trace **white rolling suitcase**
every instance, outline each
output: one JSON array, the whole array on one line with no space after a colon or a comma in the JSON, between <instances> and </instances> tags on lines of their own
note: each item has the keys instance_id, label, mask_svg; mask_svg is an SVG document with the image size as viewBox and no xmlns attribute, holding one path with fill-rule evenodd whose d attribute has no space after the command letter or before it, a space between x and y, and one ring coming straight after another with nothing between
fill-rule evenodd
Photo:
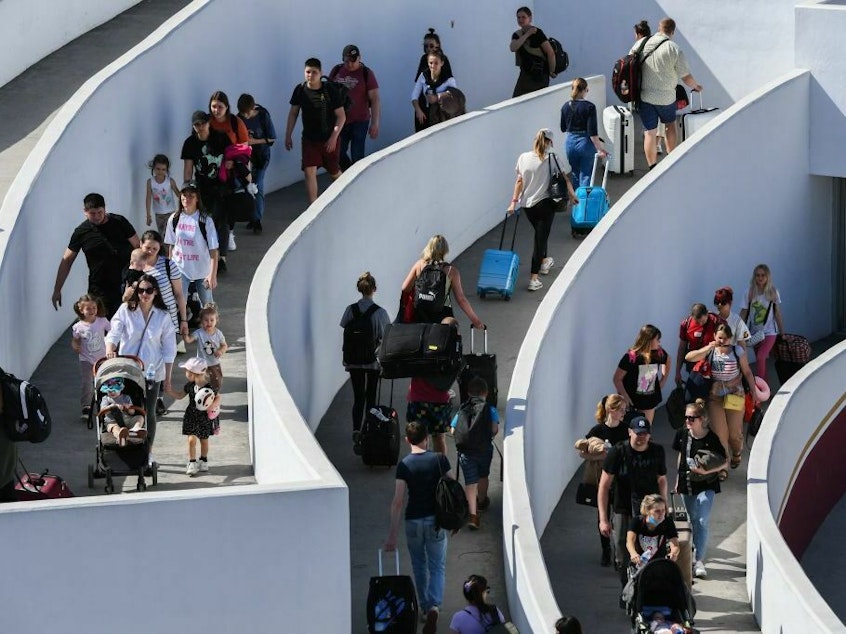
<instances>
[{"instance_id":1,"label":"white rolling suitcase","mask_svg":"<svg viewBox=\"0 0 846 634\"><path fill-rule=\"evenodd\" d=\"M607 137L605 141L605 148L608 152L609 172L617 174L634 174L634 127L632 113L627 107L613 105L605 108L603 112L603 124Z\"/></svg>"},{"instance_id":2,"label":"white rolling suitcase","mask_svg":"<svg viewBox=\"0 0 846 634\"><path fill-rule=\"evenodd\" d=\"M702 104L702 97L701 92L697 93L692 94L699 94L699 108L693 109L693 97L691 96L691 110L681 116L681 122L682 142L688 138L708 122L719 114L718 107L704 108Z\"/></svg>"}]
</instances>

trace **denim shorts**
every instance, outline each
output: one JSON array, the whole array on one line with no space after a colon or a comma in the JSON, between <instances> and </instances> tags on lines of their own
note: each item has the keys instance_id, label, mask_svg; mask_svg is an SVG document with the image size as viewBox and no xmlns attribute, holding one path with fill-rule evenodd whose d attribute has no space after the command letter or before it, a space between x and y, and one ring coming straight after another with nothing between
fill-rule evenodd
<instances>
[{"instance_id":1,"label":"denim shorts","mask_svg":"<svg viewBox=\"0 0 846 634\"><path fill-rule=\"evenodd\" d=\"M641 102L638 106L638 111L644 128L646 131L657 129L659 118L662 123L669 124L674 123L676 119L677 108L675 102L667 105L655 105L645 102Z\"/></svg>"},{"instance_id":2,"label":"denim shorts","mask_svg":"<svg viewBox=\"0 0 846 634\"><path fill-rule=\"evenodd\" d=\"M492 446L487 452L470 454L458 452L458 459L461 469L464 475L464 481L465 485L476 484L480 479L488 476L490 472L490 468L493 454Z\"/></svg>"},{"instance_id":3,"label":"denim shorts","mask_svg":"<svg viewBox=\"0 0 846 634\"><path fill-rule=\"evenodd\" d=\"M447 432L452 414L452 406L449 402L445 403L439 403L419 402L413 401L408 403L406 420L409 422L417 421L425 425L429 434L442 434Z\"/></svg>"}]
</instances>

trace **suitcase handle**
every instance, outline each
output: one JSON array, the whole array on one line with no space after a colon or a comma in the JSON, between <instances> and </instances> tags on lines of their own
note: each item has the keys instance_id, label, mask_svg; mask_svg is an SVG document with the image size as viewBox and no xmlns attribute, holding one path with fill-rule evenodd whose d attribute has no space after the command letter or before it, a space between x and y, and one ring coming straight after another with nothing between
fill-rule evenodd
<instances>
[{"instance_id":1,"label":"suitcase handle","mask_svg":"<svg viewBox=\"0 0 846 634\"><path fill-rule=\"evenodd\" d=\"M471 324L471 331L470 354L476 354L475 349L475 343L474 332L475 328ZM486 324L483 328L484 334L484 346L483 350L484 354L488 354L488 338L487 327Z\"/></svg>"},{"instance_id":2,"label":"suitcase handle","mask_svg":"<svg viewBox=\"0 0 846 634\"><path fill-rule=\"evenodd\" d=\"M701 91L693 91L692 89L691 94L690 104L692 110L703 110L704 108L702 95ZM699 98L699 107L698 109L694 107L693 98L693 94L698 94Z\"/></svg>"},{"instance_id":3,"label":"suitcase handle","mask_svg":"<svg viewBox=\"0 0 846 634\"><path fill-rule=\"evenodd\" d=\"M382 379L381 374L378 381L377 394L377 402L381 402L381 389ZM389 406L393 409L393 402L394 381L395 380L391 379L391 384L390 399Z\"/></svg>"},{"instance_id":4,"label":"suitcase handle","mask_svg":"<svg viewBox=\"0 0 846 634\"><path fill-rule=\"evenodd\" d=\"M605 161L604 173L601 188L607 191L606 186L609 173L610 161L611 155L608 154ZM594 154L594 160L592 168L590 183L590 187L595 187L595 174L597 165L601 157L599 153Z\"/></svg>"},{"instance_id":5,"label":"suitcase handle","mask_svg":"<svg viewBox=\"0 0 846 634\"><path fill-rule=\"evenodd\" d=\"M378 565L379 577L383 576L383 570L382 555L383 551L380 547L378 550ZM395 560L396 574L398 577L400 573L399 562L399 552L398 548L394 548Z\"/></svg>"},{"instance_id":6,"label":"suitcase handle","mask_svg":"<svg viewBox=\"0 0 846 634\"><path fill-rule=\"evenodd\" d=\"M520 215L518 208L513 212L516 217L511 243L511 248L509 249L513 252L516 238L516 233ZM504 241L507 221L509 216L507 211L503 222L501 235L499 245L499 250L502 250Z\"/></svg>"}]
</instances>

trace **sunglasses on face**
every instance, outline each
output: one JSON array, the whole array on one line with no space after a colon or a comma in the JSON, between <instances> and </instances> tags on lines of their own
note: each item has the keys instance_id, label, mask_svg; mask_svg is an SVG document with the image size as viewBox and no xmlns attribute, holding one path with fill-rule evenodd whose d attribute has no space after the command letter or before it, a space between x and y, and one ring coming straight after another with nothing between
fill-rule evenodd
<instances>
[{"instance_id":1,"label":"sunglasses on face","mask_svg":"<svg viewBox=\"0 0 846 634\"><path fill-rule=\"evenodd\" d=\"M691 422L701 418L701 416L695 415L685 415L685 418L684 416L686 422Z\"/></svg>"},{"instance_id":2,"label":"sunglasses on face","mask_svg":"<svg viewBox=\"0 0 846 634\"><path fill-rule=\"evenodd\" d=\"M138 287L136 291L140 294L151 294L155 293L156 288L150 287Z\"/></svg>"}]
</instances>

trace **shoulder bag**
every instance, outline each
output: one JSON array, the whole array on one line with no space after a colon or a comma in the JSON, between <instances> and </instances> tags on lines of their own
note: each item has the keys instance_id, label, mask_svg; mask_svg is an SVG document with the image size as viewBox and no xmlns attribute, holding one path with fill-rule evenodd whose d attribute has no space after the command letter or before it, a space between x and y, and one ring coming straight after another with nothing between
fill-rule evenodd
<instances>
[{"instance_id":1,"label":"shoulder bag","mask_svg":"<svg viewBox=\"0 0 846 634\"><path fill-rule=\"evenodd\" d=\"M566 202L568 198L567 175L562 171L554 153L548 153L549 184L547 191L551 199L558 204L563 200L565 204L557 206L555 212L562 212L566 210ZM555 165L555 169L553 171L553 161Z\"/></svg>"}]
</instances>

